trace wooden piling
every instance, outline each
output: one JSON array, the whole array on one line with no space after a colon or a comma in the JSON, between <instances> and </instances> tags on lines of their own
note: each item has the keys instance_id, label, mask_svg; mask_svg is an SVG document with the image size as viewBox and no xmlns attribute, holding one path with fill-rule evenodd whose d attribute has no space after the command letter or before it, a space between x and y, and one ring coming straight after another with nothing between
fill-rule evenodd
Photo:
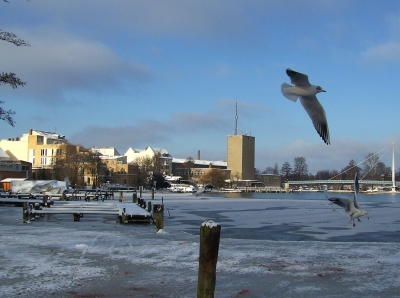
<instances>
[{"instance_id":1,"label":"wooden piling","mask_svg":"<svg viewBox=\"0 0 400 298\"><path fill-rule=\"evenodd\" d=\"M216 281L216 267L217 263L219 246L221 227L220 225L210 220L203 223L200 228L200 245L199 266L198 279L197 298L213 298L215 289Z\"/></svg>"},{"instance_id":2,"label":"wooden piling","mask_svg":"<svg viewBox=\"0 0 400 298\"><path fill-rule=\"evenodd\" d=\"M74 221L80 221L80 219L81 215L78 213L74 213L73 215Z\"/></svg>"},{"instance_id":3,"label":"wooden piling","mask_svg":"<svg viewBox=\"0 0 400 298\"><path fill-rule=\"evenodd\" d=\"M121 224L126 223L128 223L128 221L126 213L126 209L124 206L122 214L120 218L120 222Z\"/></svg>"},{"instance_id":4,"label":"wooden piling","mask_svg":"<svg viewBox=\"0 0 400 298\"><path fill-rule=\"evenodd\" d=\"M158 232L163 229L164 225L163 220L164 222L164 205L162 204L153 204L153 219L156 225L156 232Z\"/></svg>"},{"instance_id":5,"label":"wooden piling","mask_svg":"<svg viewBox=\"0 0 400 298\"><path fill-rule=\"evenodd\" d=\"M151 197L153 201L154 199L155 190L153 186L152 191Z\"/></svg>"},{"instance_id":6,"label":"wooden piling","mask_svg":"<svg viewBox=\"0 0 400 298\"><path fill-rule=\"evenodd\" d=\"M142 196L143 186L139 186L140 199L141 197L142 199Z\"/></svg>"},{"instance_id":7,"label":"wooden piling","mask_svg":"<svg viewBox=\"0 0 400 298\"><path fill-rule=\"evenodd\" d=\"M134 192L132 195L132 201L133 203L137 203L137 192Z\"/></svg>"},{"instance_id":8,"label":"wooden piling","mask_svg":"<svg viewBox=\"0 0 400 298\"><path fill-rule=\"evenodd\" d=\"M23 223L25 223L29 222L30 216L29 207L29 203L27 202L23 202L23 215L22 220L23 218Z\"/></svg>"},{"instance_id":9,"label":"wooden piling","mask_svg":"<svg viewBox=\"0 0 400 298\"><path fill-rule=\"evenodd\" d=\"M150 212L151 212L152 208L152 202L148 202L147 205L147 211Z\"/></svg>"},{"instance_id":10,"label":"wooden piling","mask_svg":"<svg viewBox=\"0 0 400 298\"><path fill-rule=\"evenodd\" d=\"M125 199L123 197L123 193L121 190L119 193L119 202L125 202Z\"/></svg>"}]
</instances>

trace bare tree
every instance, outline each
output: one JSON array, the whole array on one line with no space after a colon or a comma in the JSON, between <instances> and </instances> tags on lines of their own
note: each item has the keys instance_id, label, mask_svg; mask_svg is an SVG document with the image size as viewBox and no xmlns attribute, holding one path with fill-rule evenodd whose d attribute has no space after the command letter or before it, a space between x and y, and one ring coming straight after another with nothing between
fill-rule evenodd
<instances>
[{"instance_id":1,"label":"bare tree","mask_svg":"<svg viewBox=\"0 0 400 298\"><path fill-rule=\"evenodd\" d=\"M350 160L348 165L344 168L341 171L341 179L346 179L353 180L356 172L360 172L361 170L357 165L357 164L353 159L351 160Z\"/></svg>"},{"instance_id":2,"label":"bare tree","mask_svg":"<svg viewBox=\"0 0 400 298\"><path fill-rule=\"evenodd\" d=\"M306 163L306 159L303 157L296 157L294 160L294 165L293 174L299 179L301 179L307 176L308 174L308 166Z\"/></svg>"},{"instance_id":3,"label":"bare tree","mask_svg":"<svg viewBox=\"0 0 400 298\"><path fill-rule=\"evenodd\" d=\"M268 167L270 166L266 167L264 171L263 170L262 174L273 174L274 170L274 168L272 167Z\"/></svg>"},{"instance_id":4,"label":"bare tree","mask_svg":"<svg viewBox=\"0 0 400 298\"><path fill-rule=\"evenodd\" d=\"M315 178L317 180L328 180L330 177L331 179L330 175L330 171L328 170L321 170L316 173Z\"/></svg>"},{"instance_id":5,"label":"bare tree","mask_svg":"<svg viewBox=\"0 0 400 298\"><path fill-rule=\"evenodd\" d=\"M241 179L241 174L240 176L239 172L235 171L237 172L231 173L230 177L231 181L231 185L233 181L236 185L236 187L238 187L240 177Z\"/></svg>"},{"instance_id":6,"label":"bare tree","mask_svg":"<svg viewBox=\"0 0 400 298\"><path fill-rule=\"evenodd\" d=\"M292 174L292 168L289 162L285 161L282 166L281 171L280 169L280 173L284 180L289 178Z\"/></svg>"},{"instance_id":7,"label":"bare tree","mask_svg":"<svg viewBox=\"0 0 400 298\"><path fill-rule=\"evenodd\" d=\"M273 169L273 174L278 175L279 173L278 165L276 162Z\"/></svg>"},{"instance_id":8,"label":"bare tree","mask_svg":"<svg viewBox=\"0 0 400 298\"><path fill-rule=\"evenodd\" d=\"M151 184L151 180L152 180L155 161L155 157L143 156L135 159L133 163L138 166L138 172L137 179L136 183L137 185L148 186Z\"/></svg>"},{"instance_id":9,"label":"bare tree","mask_svg":"<svg viewBox=\"0 0 400 298\"><path fill-rule=\"evenodd\" d=\"M365 179L372 180L379 180L381 179L381 175L385 173L386 167L384 163L379 161L379 157L376 154L370 153L366 156L364 163L363 161L363 175Z\"/></svg>"},{"instance_id":10,"label":"bare tree","mask_svg":"<svg viewBox=\"0 0 400 298\"><path fill-rule=\"evenodd\" d=\"M11 72L0 72L0 85L10 85L14 89L20 86L24 86L26 83L21 80L17 77L15 73ZM6 32L0 29L0 40L8 42L13 44L17 46L31 46L27 42L19 38L15 34L8 32ZM5 110L0 106L0 120L3 120L7 122L12 126L14 126L15 122L12 116L16 114L13 110ZM3 0L4 2L9 3L8 0ZM4 104L4 102L0 100L0 104Z\"/></svg>"},{"instance_id":11,"label":"bare tree","mask_svg":"<svg viewBox=\"0 0 400 298\"><path fill-rule=\"evenodd\" d=\"M216 187L224 187L225 183L225 176L223 171L219 169L212 169L210 170L200 178L199 182L204 185L210 183L214 185Z\"/></svg>"}]
</instances>

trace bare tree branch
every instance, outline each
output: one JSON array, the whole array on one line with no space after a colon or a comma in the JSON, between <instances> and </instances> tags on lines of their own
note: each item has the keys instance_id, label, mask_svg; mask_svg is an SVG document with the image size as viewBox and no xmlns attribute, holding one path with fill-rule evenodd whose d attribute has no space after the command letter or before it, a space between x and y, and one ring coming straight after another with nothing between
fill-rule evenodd
<instances>
[{"instance_id":1,"label":"bare tree branch","mask_svg":"<svg viewBox=\"0 0 400 298\"><path fill-rule=\"evenodd\" d=\"M16 77L15 73L9 72L11 73L7 73L1 72L0 75L0 85L3 84L8 84L14 89L18 88L18 86L23 86L27 83L22 81L17 77Z\"/></svg>"},{"instance_id":2,"label":"bare tree branch","mask_svg":"<svg viewBox=\"0 0 400 298\"><path fill-rule=\"evenodd\" d=\"M10 125L14 127L15 123L15 122L12 117L15 113L15 112L11 110L7 111L0 107L0 120L2 120L7 121ZM0 100L0 104L2 104L5 102L1 101Z\"/></svg>"},{"instance_id":3,"label":"bare tree branch","mask_svg":"<svg viewBox=\"0 0 400 298\"><path fill-rule=\"evenodd\" d=\"M17 46L29 46L31 45L27 42L17 37L14 33L8 32L6 32L0 29L0 40L6 41L12 43Z\"/></svg>"}]
</instances>

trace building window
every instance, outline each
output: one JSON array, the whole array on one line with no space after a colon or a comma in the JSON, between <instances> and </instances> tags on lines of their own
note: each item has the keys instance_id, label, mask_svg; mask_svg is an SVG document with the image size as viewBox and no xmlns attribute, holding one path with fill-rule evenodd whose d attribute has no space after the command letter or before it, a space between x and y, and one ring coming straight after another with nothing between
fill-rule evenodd
<instances>
[{"instance_id":1,"label":"building window","mask_svg":"<svg viewBox=\"0 0 400 298\"><path fill-rule=\"evenodd\" d=\"M47 149L41 149L41 156L47 156Z\"/></svg>"},{"instance_id":2,"label":"building window","mask_svg":"<svg viewBox=\"0 0 400 298\"><path fill-rule=\"evenodd\" d=\"M47 158L41 158L40 160L40 164L43 165L47 165Z\"/></svg>"},{"instance_id":3,"label":"building window","mask_svg":"<svg viewBox=\"0 0 400 298\"><path fill-rule=\"evenodd\" d=\"M37 143L39 144L43 144L44 139L43 136L37 136Z\"/></svg>"}]
</instances>

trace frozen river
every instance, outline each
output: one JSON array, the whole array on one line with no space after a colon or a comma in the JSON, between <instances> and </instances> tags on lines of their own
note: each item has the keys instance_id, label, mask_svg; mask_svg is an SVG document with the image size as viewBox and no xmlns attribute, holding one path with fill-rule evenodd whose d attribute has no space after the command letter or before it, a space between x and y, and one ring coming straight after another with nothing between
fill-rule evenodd
<instances>
[{"instance_id":1,"label":"frozen river","mask_svg":"<svg viewBox=\"0 0 400 298\"><path fill-rule=\"evenodd\" d=\"M196 297L199 247L199 231L201 223L210 219L221 224L221 237L217 271L216 297L400 297L400 195L378 195L358 194L361 206L370 213L370 220L364 217L353 227L341 208L329 205L325 195L353 198L351 194L310 193L294 194L235 194L225 195L207 194L197 198L193 195L156 193L155 202L163 198L166 209L164 233L156 235L154 224L119 224L115 216L84 216L80 222L74 222L71 215L47 215L43 218L28 224L23 224L21 218L23 208L0 206L0 259L1 297ZM143 198L150 200L150 194L144 194Z\"/></svg>"}]
</instances>

